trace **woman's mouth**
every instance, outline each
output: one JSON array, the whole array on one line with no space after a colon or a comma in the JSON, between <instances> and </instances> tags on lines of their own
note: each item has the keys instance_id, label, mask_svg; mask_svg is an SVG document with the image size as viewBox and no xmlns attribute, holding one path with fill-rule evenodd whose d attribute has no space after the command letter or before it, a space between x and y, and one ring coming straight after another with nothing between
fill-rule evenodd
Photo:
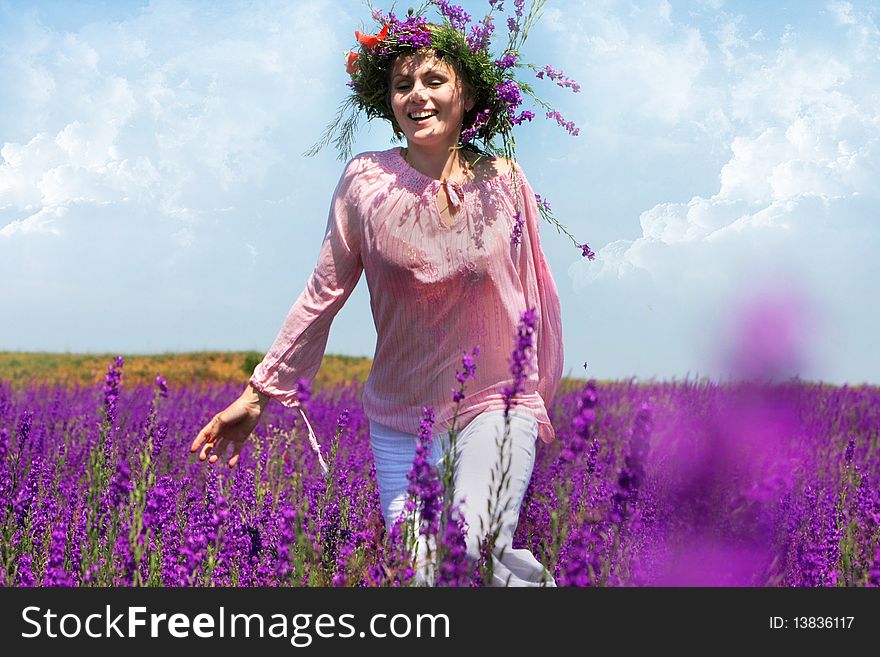
<instances>
[{"instance_id":1,"label":"woman's mouth","mask_svg":"<svg viewBox=\"0 0 880 657\"><path fill-rule=\"evenodd\" d=\"M408 116L410 119L416 123L421 123L425 122L437 114L437 110L423 110L417 112L409 113Z\"/></svg>"}]
</instances>

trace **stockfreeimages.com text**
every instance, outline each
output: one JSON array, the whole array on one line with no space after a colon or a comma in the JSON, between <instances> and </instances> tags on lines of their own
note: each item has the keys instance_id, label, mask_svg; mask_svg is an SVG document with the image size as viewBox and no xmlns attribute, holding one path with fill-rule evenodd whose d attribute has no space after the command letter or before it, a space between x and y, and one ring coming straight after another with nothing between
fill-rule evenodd
<instances>
[{"instance_id":1,"label":"stockfreeimages.com text","mask_svg":"<svg viewBox=\"0 0 880 657\"><path fill-rule=\"evenodd\" d=\"M24 638L74 638L84 636L91 638L117 638L162 637L187 638L191 636L208 639L231 637L288 639L294 647L308 647L315 638L353 638L357 637L394 638L450 638L450 618L445 614L418 614L413 617L406 614L373 614L363 629L357 630L354 614L296 614L230 613L220 606L215 614L201 613L192 616L182 613L148 613L145 606L130 606L120 613L112 612L111 605L106 605L103 613L91 613L83 617L76 613L60 614L34 606L24 607L21 618L28 624L28 630L20 635Z\"/></svg>"}]
</instances>

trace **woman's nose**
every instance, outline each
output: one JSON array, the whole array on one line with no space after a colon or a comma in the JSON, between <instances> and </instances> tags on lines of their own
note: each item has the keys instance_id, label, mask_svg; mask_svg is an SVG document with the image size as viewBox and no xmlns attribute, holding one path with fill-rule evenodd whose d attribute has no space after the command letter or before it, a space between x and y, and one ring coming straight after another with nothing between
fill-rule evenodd
<instances>
[{"instance_id":1,"label":"woman's nose","mask_svg":"<svg viewBox=\"0 0 880 657\"><path fill-rule=\"evenodd\" d=\"M424 98L426 89L425 87L417 83L413 87L411 94L411 97L415 100L420 100Z\"/></svg>"}]
</instances>

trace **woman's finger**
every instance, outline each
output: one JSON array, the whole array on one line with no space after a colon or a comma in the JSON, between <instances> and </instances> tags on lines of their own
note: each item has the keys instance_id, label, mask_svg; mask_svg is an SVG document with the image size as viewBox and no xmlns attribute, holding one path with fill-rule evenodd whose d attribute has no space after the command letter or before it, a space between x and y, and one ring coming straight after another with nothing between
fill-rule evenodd
<instances>
[{"instance_id":1,"label":"woman's finger","mask_svg":"<svg viewBox=\"0 0 880 657\"><path fill-rule=\"evenodd\" d=\"M243 446L243 443L236 443L233 449L233 453L232 457L228 460L228 467L231 469L235 468L236 465L239 461Z\"/></svg>"},{"instance_id":2,"label":"woman's finger","mask_svg":"<svg viewBox=\"0 0 880 657\"><path fill-rule=\"evenodd\" d=\"M202 448L199 454L199 460L202 461L206 460L211 453L216 453L219 449L224 439L220 438L216 441L206 442Z\"/></svg>"},{"instance_id":3,"label":"woman's finger","mask_svg":"<svg viewBox=\"0 0 880 657\"><path fill-rule=\"evenodd\" d=\"M192 452L196 452L207 438L208 427L206 426L199 432L194 440L191 445L190 450Z\"/></svg>"},{"instance_id":4,"label":"woman's finger","mask_svg":"<svg viewBox=\"0 0 880 657\"><path fill-rule=\"evenodd\" d=\"M212 448L210 451L210 455L207 462L212 465L217 462L226 451L229 445L236 443L227 435L223 435L214 443Z\"/></svg>"},{"instance_id":5,"label":"woman's finger","mask_svg":"<svg viewBox=\"0 0 880 657\"><path fill-rule=\"evenodd\" d=\"M223 421L218 414L214 416L208 424L203 427L191 445L190 450L191 452L195 452L205 443L209 444L215 441L218 433L223 423Z\"/></svg>"}]
</instances>

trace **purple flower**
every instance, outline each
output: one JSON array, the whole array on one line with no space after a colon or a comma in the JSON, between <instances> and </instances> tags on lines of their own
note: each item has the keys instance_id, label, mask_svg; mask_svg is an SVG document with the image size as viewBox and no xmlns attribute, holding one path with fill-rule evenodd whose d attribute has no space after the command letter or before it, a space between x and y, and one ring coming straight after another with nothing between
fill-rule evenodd
<instances>
[{"instance_id":1,"label":"purple flower","mask_svg":"<svg viewBox=\"0 0 880 657\"><path fill-rule=\"evenodd\" d=\"M536 72L536 77L543 79L545 75L549 78L554 81L560 86L564 88L570 88L576 93L580 91L580 85L572 79L567 77L561 72L554 69L548 64L545 68Z\"/></svg>"},{"instance_id":2,"label":"purple flower","mask_svg":"<svg viewBox=\"0 0 880 657\"><path fill-rule=\"evenodd\" d=\"M119 507L123 502L128 501L132 485L130 480L131 476L131 470L126 460L122 458L117 465L116 471L110 482L109 491L109 499L114 507Z\"/></svg>"},{"instance_id":3,"label":"purple flower","mask_svg":"<svg viewBox=\"0 0 880 657\"><path fill-rule=\"evenodd\" d=\"M536 116L532 111L525 110L516 117L511 120L513 124L518 125L522 124L525 121L531 121Z\"/></svg>"},{"instance_id":4,"label":"purple flower","mask_svg":"<svg viewBox=\"0 0 880 657\"><path fill-rule=\"evenodd\" d=\"M559 112L554 110L555 111L547 111L546 117L555 119L559 125L566 129L569 134L576 137L579 133L579 130L572 121L567 122Z\"/></svg>"},{"instance_id":5,"label":"purple flower","mask_svg":"<svg viewBox=\"0 0 880 657\"><path fill-rule=\"evenodd\" d=\"M453 402L458 403L464 399L464 389L466 381L474 378L476 370L476 365L475 361L479 353L479 346L474 346L471 353L463 352L462 359L462 371L456 371L456 379L459 384L459 388L453 391Z\"/></svg>"},{"instance_id":6,"label":"purple flower","mask_svg":"<svg viewBox=\"0 0 880 657\"><path fill-rule=\"evenodd\" d=\"M442 500L443 488L436 469L430 462L432 429L435 419L434 413L432 409L425 407L420 425L416 452L411 470L407 476L409 483L408 492L416 501L420 511L421 525L420 531L423 535L430 536L436 535L439 528L440 513L442 509Z\"/></svg>"},{"instance_id":7,"label":"purple flower","mask_svg":"<svg viewBox=\"0 0 880 657\"><path fill-rule=\"evenodd\" d=\"M587 258L591 261L595 259L595 254L586 243L582 244L576 246L582 249L582 255Z\"/></svg>"},{"instance_id":8,"label":"purple flower","mask_svg":"<svg viewBox=\"0 0 880 657\"><path fill-rule=\"evenodd\" d=\"M117 356L112 364L108 367L108 371L105 377L105 382L103 387L104 397L104 405L108 419L112 422L115 417L116 404L119 394L119 388L124 362L122 356Z\"/></svg>"},{"instance_id":9,"label":"purple flower","mask_svg":"<svg viewBox=\"0 0 880 657\"><path fill-rule=\"evenodd\" d=\"M147 497L144 512L144 527L157 531L161 531L166 522L170 520L176 510L174 507L172 479L167 475L162 477L154 487L147 491Z\"/></svg>"},{"instance_id":10,"label":"purple flower","mask_svg":"<svg viewBox=\"0 0 880 657\"><path fill-rule=\"evenodd\" d=\"M464 32L471 19L470 15L464 11L462 7L456 5L452 5L448 0L434 0L442 16L448 19L454 29Z\"/></svg>"},{"instance_id":11,"label":"purple flower","mask_svg":"<svg viewBox=\"0 0 880 657\"><path fill-rule=\"evenodd\" d=\"M504 387L502 394L505 405L505 418L515 404L515 396L523 392L525 382L529 375L529 366L534 344L534 337L537 321L536 308L532 307L521 315L517 330L517 343L511 355L510 362L510 370L513 377L513 385Z\"/></svg>"},{"instance_id":12,"label":"purple flower","mask_svg":"<svg viewBox=\"0 0 880 657\"><path fill-rule=\"evenodd\" d=\"M160 375L156 377L155 382L156 385L159 389L161 397L166 398L168 395L167 381L166 378Z\"/></svg>"},{"instance_id":13,"label":"purple flower","mask_svg":"<svg viewBox=\"0 0 880 657\"><path fill-rule=\"evenodd\" d=\"M571 424L574 430L574 434L566 446L561 456L562 461L568 463L575 461L577 457L584 449L590 436L591 428L596 418L595 408L597 401L596 383L591 380L585 386L577 402L577 410Z\"/></svg>"},{"instance_id":14,"label":"purple flower","mask_svg":"<svg viewBox=\"0 0 880 657\"><path fill-rule=\"evenodd\" d=\"M488 49L491 37L494 30L494 25L492 15L487 15L482 22L472 27L471 32L467 39L468 45L472 52L476 52Z\"/></svg>"},{"instance_id":15,"label":"purple flower","mask_svg":"<svg viewBox=\"0 0 880 657\"><path fill-rule=\"evenodd\" d=\"M385 55L390 54L387 49L395 46L391 45L396 43L398 47L409 47L415 50L431 46L431 36L427 24L427 20L423 17L412 15L402 22L397 20L392 12L388 20L389 30L387 39L380 44L379 52Z\"/></svg>"},{"instance_id":16,"label":"purple flower","mask_svg":"<svg viewBox=\"0 0 880 657\"><path fill-rule=\"evenodd\" d=\"M471 565L467 555L466 536L467 530L464 519L460 510L457 506L453 506L447 519L444 531L439 538L438 545L440 556L439 571L436 582L437 586L458 587L468 587L471 579Z\"/></svg>"},{"instance_id":17,"label":"purple flower","mask_svg":"<svg viewBox=\"0 0 880 657\"><path fill-rule=\"evenodd\" d=\"M549 202L546 198L542 198L539 194L535 194L535 198L539 209L548 212L552 209Z\"/></svg>"},{"instance_id":18,"label":"purple flower","mask_svg":"<svg viewBox=\"0 0 880 657\"><path fill-rule=\"evenodd\" d=\"M23 587L34 587L36 579L33 570L33 563L32 559L28 554L22 553L19 557L18 562L16 586Z\"/></svg>"},{"instance_id":19,"label":"purple flower","mask_svg":"<svg viewBox=\"0 0 880 657\"><path fill-rule=\"evenodd\" d=\"M514 216L514 224L511 237L511 244L520 244L522 237L522 230L524 223L524 219L521 212L517 211Z\"/></svg>"},{"instance_id":20,"label":"purple flower","mask_svg":"<svg viewBox=\"0 0 880 657\"><path fill-rule=\"evenodd\" d=\"M880 546L878 546L875 551L874 558L872 563L868 571L868 584L873 587L880 587Z\"/></svg>"},{"instance_id":21,"label":"purple flower","mask_svg":"<svg viewBox=\"0 0 880 657\"><path fill-rule=\"evenodd\" d=\"M588 587L595 584L601 571L600 551L601 547L601 539L594 534L591 525L587 525L575 529L568 537L563 553L562 565L560 569L559 584L563 586L576 587Z\"/></svg>"},{"instance_id":22,"label":"purple flower","mask_svg":"<svg viewBox=\"0 0 880 657\"><path fill-rule=\"evenodd\" d=\"M597 464L599 445L598 439L594 438L591 444L587 459L587 473L591 475L595 473Z\"/></svg>"},{"instance_id":23,"label":"purple flower","mask_svg":"<svg viewBox=\"0 0 880 657\"><path fill-rule=\"evenodd\" d=\"M487 108L477 114L471 126L462 131L460 138L463 143L467 143L473 140L476 136L480 128L486 124L491 115L491 110Z\"/></svg>"},{"instance_id":24,"label":"purple flower","mask_svg":"<svg viewBox=\"0 0 880 657\"><path fill-rule=\"evenodd\" d=\"M629 515L638 498L638 493L644 479L645 473L644 463L648 452L648 442L652 427L652 406L648 403L642 403L634 421L630 441L630 450L624 461L624 465L618 473L618 487L612 498L611 521L619 523L623 522Z\"/></svg>"},{"instance_id":25,"label":"purple flower","mask_svg":"<svg viewBox=\"0 0 880 657\"><path fill-rule=\"evenodd\" d=\"M509 17L507 22L508 26L508 29L511 34L516 34L520 32L520 27L517 21L514 17Z\"/></svg>"},{"instance_id":26,"label":"purple flower","mask_svg":"<svg viewBox=\"0 0 880 657\"><path fill-rule=\"evenodd\" d=\"M75 583L73 579L64 568L67 533L66 523L62 520L56 522L51 534L51 546L49 552L49 558L43 579L42 586L51 586L64 587L73 586Z\"/></svg>"},{"instance_id":27,"label":"purple flower","mask_svg":"<svg viewBox=\"0 0 880 657\"><path fill-rule=\"evenodd\" d=\"M4 461L8 451L9 434L9 430L3 426L0 430L0 467L1 469Z\"/></svg>"},{"instance_id":28,"label":"purple flower","mask_svg":"<svg viewBox=\"0 0 880 657\"><path fill-rule=\"evenodd\" d=\"M515 53L506 53L502 58L495 60L495 65L501 69L508 69L512 68L516 65L518 57Z\"/></svg>"},{"instance_id":29,"label":"purple flower","mask_svg":"<svg viewBox=\"0 0 880 657\"><path fill-rule=\"evenodd\" d=\"M348 427L350 418L350 414L348 409L346 407L340 414L337 419L337 423L336 427L338 432L342 432Z\"/></svg>"},{"instance_id":30,"label":"purple flower","mask_svg":"<svg viewBox=\"0 0 880 657\"><path fill-rule=\"evenodd\" d=\"M513 80L507 80L495 86L496 94L500 100L507 104L509 110L517 107L521 104L522 100L520 88L517 82Z\"/></svg>"}]
</instances>

